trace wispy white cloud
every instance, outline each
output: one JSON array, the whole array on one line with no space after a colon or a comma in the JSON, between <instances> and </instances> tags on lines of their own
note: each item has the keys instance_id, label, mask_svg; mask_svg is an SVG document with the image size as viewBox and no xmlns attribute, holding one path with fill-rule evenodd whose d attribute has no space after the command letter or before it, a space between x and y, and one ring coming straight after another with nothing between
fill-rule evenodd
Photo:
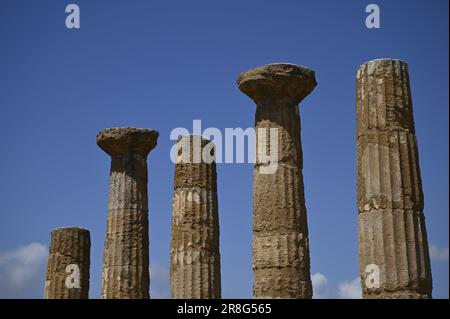
<instances>
[{"instance_id":1,"label":"wispy white cloud","mask_svg":"<svg viewBox=\"0 0 450 319\"><path fill-rule=\"evenodd\" d=\"M358 299L362 298L362 292L360 286L360 278L358 277L352 280L342 282L337 285L330 288L329 281L325 275L321 273L315 273L311 275L311 279L313 287L313 299L333 299L337 298L342 299Z\"/></svg>"},{"instance_id":2,"label":"wispy white cloud","mask_svg":"<svg viewBox=\"0 0 450 319\"><path fill-rule=\"evenodd\" d=\"M360 285L360 278L358 277L350 281L345 281L339 284L338 287L338 297L342 299L361 299L362 297L362 291Z\"/></svg>"},{"instance_id":3,"label":"wispy white cloud","mask_svg":"<svg viewBox=\"0 0 450 319\"><path fill-rule=\"evenodd\" d=\"M328 293L328 287L327 289L328 280L324 274L320 273L315 273L311 275L311 279L313 288L313 298L316 299L320 299L329 298Z\"/></svg>"},{"instance_id":4,"label":"wispy white cloud","mask_svg":"<svg viewBox=\"0 0 450 319\"><path fill-rule=\"evenodd\" d=\"M166 266L156 262L152 262L150 266L150 277L151 289L150 293L152 298L157 299L166 298L170 298L170 277L169 270Z\"/></svg>"},{"instance_id":5,"label":"wispy white cloud","mask_svg":"<svg viewBox=\"0 0 450 319\"><path fill-rule=\"evenodd\" d=\"M45 280L46 264L48 256L48 250L46 246L39 243L32 243L28 245L19 247L10 251L0 253L0 298L41 298L43 294L43 289Z\"/></svg>"},{"instance_id":6,"label":"wispy white cloud","mask_svg":"<svg viewBox=\"0 0 450 319\"><path fill-rule=\"evenodd\" d=\"M430 257L432 260L441 261L448 261L449 259L449 248L448 246L442 247L440 247L436 245L430 245L429 251L430 253Z\"/></svg>"}]
</instances>

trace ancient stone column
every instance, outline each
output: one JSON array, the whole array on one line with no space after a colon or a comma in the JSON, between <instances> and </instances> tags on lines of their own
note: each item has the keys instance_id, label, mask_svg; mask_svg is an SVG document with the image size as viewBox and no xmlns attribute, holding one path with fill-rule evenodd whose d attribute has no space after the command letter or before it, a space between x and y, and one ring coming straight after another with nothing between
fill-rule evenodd
<instances>
[{"instance_id":1,"label":"ancient stone column","mask_svg":"<svg viewBox=\"0 0 450 319\"><path fill-rule=\"evenodd\" d=\"M75 227L64 227L55 229L51 232L51 241L49 251L49 255L44 294L44 299L88 299L89 290L90 262L90 232L86 229Z\"/></svg>"},{"instance_id":2,"label":"ancient stone column","mask_svg":"<svg viewBox=\"0 0 450 319\"><path fill-rule=\"evenodd\" d=\"M270 128L277 129L278 136L276 140L278 147L277 169L270 174L263 169L266 164L257 156L254 168L253 207L253 268L254 274L253 293L256 298L312 298L307 219L302 171L302 152L300 134L300 118L298 104L316 87L315 72L305 67L289 64L269 64L243 73L238 77L237 82L240 90L254 100L257 106L255 119L257 143L257 154L261 154L260 139L266 134L266 141L270 140Z\"/></svg>"},{"instance_id":3,"label":"ancient stone column","mask_svg":"<svg viewBox=\"0 0 450 319\"><path fill-rule=\"evenodd\" d=\"M381 59L362 64L357 73L357 200L359 215L359 247L360 269L363 298L431 298L432 283L429 254L423 209L424 205L420 171L407 64L403 61L390 59Z\"/></svg>"},{"instance_id":4,"label":"ancient stone column","mask_svg":"<svg viewBox=\"0 0 450 319\"><path fill-rule=\"evenodd\" d=\"M102 281L102 298L111 299L142 299L149 298L149 248L148 225L147 164L146 160L149 153L156 145L159 134L156 130L129 128L113 128L101 131L97 136L97 143L101 149L111 156L111 164L109 189L108 217L104 251Z\"/></svg>"},{"instance_id":5,"label":"ancient stone column","mask_svg":"<svg viewBox=\"0 0 450 319\"><path fill-rule=\"evenodd\" d=\"M179 139L176 146L178 153L175 169L172 220L171 258L170 273L172 298L195 299L221 299L220 255L219 250L219 228L216 171L214 148L214 144L198 135L187 135Z\"/></svg>"}]
</instances>

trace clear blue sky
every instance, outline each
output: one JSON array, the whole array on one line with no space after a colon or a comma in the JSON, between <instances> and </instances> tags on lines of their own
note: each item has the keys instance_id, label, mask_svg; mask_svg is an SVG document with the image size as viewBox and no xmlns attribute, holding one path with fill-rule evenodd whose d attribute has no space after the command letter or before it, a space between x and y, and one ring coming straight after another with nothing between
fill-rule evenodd
<instances>
[{"instance_id":1,"label":"clear blue sky","mask_svg":"<svg viewBox=\"0 0 450 319\"><path fill-rule=\"evenodd\" d=\"M103 128L123 126L154 128L160 131L158 146L149 156L150 265L154 266L152 288L155 297L167 295L172 190L174 167L169 157L171 129L181 126L191 129L193 119L201 119L203 127L253 127L255 107L253 102L238 90L235 81L240 72L267 63L286 62L304 65L315 70L318 87L301 105L304 175L310 234L312 273L320 273L329 281L320 288L324 296L339 297L340 289L358 276L356 192L355 187L355 73L360 64L376 58L389 57L404 59L409 65L425 200L425 211L429 242L433 247L434 296L448 298L449 182L448 1L383 1L379 0L313 1L212 1L202 0L182 1L70 0L48 1L0 0L0 267L0 296L42 297L46 259L35 251L35 258L27 258L25 252L49 243L51 229L64 225L88 227L92 236L91 297L99 297L108 190L109 158L95 143L96 133ZM218 164L218 181L223 289L223 297L251 297L252 276L251 263L252 164ZM65 26L65 5L77 3L81 10L81 30L68 30ZM366 29L365 24L365 6L371 3L379 4L381 11L381 29ZM28 274L25 284L20 278L8 280L7 275L17 274L19 268Z\"/></svg>"}]
</instances>

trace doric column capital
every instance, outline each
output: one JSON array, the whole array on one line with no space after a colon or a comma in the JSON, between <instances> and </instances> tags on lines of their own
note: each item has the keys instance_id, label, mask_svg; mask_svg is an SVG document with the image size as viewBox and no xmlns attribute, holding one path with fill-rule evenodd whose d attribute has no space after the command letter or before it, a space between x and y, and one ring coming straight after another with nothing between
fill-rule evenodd
<instances>
[{"instance_id":1,"label":"doric column capital","mask_svg":"<svg viewBox=\"0 0 450 319\"><path fill-rule=\"evenodd\" d=\"M257 103L275 99L287 99L294 104L301 102L305 97L311 93L317 84L315 78L315 72L309 68L292 64L270 64L252 69L239 75L237 82L240 90L251 98Z\"/></svg>"},{"instance_id":2,"label":"doric column capital","mask_svg":"<svg viewBox=\"0 0 450 319\"><path fill-rule=\"evenodd\" d=\"M118 156L132 153L139 154L146 157L151 150L156 147L159 134L159 132L155 130L135 128L110 128L102 130L98 133L96 138L98 146L104 151L111 156Z\"/></svg>"}]
</instances>

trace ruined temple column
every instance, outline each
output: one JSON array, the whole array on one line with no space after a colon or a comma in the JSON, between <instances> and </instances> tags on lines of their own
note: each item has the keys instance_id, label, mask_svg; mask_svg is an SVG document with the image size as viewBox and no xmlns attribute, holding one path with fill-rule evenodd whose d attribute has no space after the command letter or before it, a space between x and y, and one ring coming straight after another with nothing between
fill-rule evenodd
<instances>
[{"instance_id":1,"label":"ruined temple column","mask_svg":"<svg viewBox=\"0 0 450 319\"><path fill-rule=\"evenodd\" d=\"M45 299L88 299L89 290L90 262L90 232L86 229L75 227L65 227L54 229L51 234L51 241L49 251L48 265L46 277L44 296Z\"/></svg>"},{"instance_id":2,"label":"ruined temple column","mask_svg":"<svg viewBox=\"0 0 450 319\"><path fill-rule=\"evenodd\" d=\"M111 164L109 188L108 218L104 250L102 281L102 298L111 299L142 299L149 298L149 249L148 226L147 165L146 159L149 152L156 146L159 133L154 130L130 128L113 128L101 131L97 136L97 143L99 147L111 156Z\"/></svg>"},{"instance_id":3,"label":"ruined temple column","mask_svg":"<svg viewBox=\"0 0 450 319\"><path fill-rule=\"evenodd\" d=\"M253 202L253 268L254 274L253 293L256 298L312 298L307 220L302 171L302 153L300 135L300 119L298 105L316 86L315 72L305 67L289 64L270 64L242 73L236 81L240 90L254 100L257 106L255 119L258 157L255 162L254 171ZM276 128L279 136L275 141L278 146L277 168L274 172L264 170L268 164L263 164L258 154L265 153L258 144L264 134L267 142L270 138L268 128Z\"/></svg>"},{"instance_id":4,"label":"ruined temple column","mask_svg":"<svg viewBox=\"0 0 450 319\"><path fill-rule=\"evenodd\" d=\"M357 200L359 215L359 247L360 271L363 294L364 298L431 298L432 282L428 247L423 210L424 204L419 165L418 151L415 130L407 64L403 61L390 59L382 59L368 62L362 65L357 72Z\"/></svg>"},{"instance_id":5,"label":"ruined temple column","mask_svg":"<svg viewBox=\"0 0 450 319\"><path fill-rule=\"evenodd\" d=\"M219 250L219 229L216 172L214 149L214 144L198 135L187 135L179 139L176 146L178 153L175 170L172 219L171 262L170 267L171 294L173 298L200 299L221 299L220 255Z\"/></svg>"}]
</instances>

